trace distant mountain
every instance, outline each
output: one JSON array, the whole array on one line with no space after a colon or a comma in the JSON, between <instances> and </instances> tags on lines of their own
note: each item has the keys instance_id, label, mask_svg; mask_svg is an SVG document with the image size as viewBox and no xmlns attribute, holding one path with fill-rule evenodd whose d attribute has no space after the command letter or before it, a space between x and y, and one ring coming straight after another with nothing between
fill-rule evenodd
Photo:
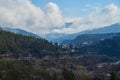
<instances>
[{"instance_id":1,"label":"distant mountain","mask_svg":"<svg viewBox=\"0 0 120 80\"><path fill-rule=\"evenodd\" d=\"M79 45L89 44L87 45L95 43L99 41L101 41L107 39L112 38L112 37L117 35L117 33L108 33L106 34L83 34L76 37L75 39L71 40L66 40L62 42L62 44L66 44L67 45L71 44L76 46Z\"/></svg>"},{"instance_id":2,"label":"distant mountain","mask_svg":"<svg viewBox=\"0 0 120 80\"><path fill-rule=\"evenodd\" d=\"M120 31L120 23L118 23L108 26L106 26L104 27L91 30L84 31L77 34L87 34L85 33L92 34L96 34L100 33L98 34L109 33L119 33Z\"/></svg>"},{"instance_id":3,"label":"distant mountain","mask_svg":"<svg viewBox=\"0 0 120 80\"><path fill-rule=\"evenodd\" d=\"M2 30L1 26L0 29L1 30Z\"/></svg>"},{"instance_id":4,"label":"distant mountain","mask_svg":"<svg viewBox=\"0 0 120 80\"><path fill-rule=\"evenodd\" d=\"M30 36L38 38L40 38L40 36L38 36L38 35L24 30L16 28L11 28L5 27L1 27L2 29L8 32L11 32L16 34L20 34L26 36Z\"/></svg>"},{"instance_id":5,"label":"distant mountain","mask_svg":"<svg viewBox=\"0 0 120 80\"><path fill-rule=\"evenodd\" d=\"M71 22L67 22L69 23L65 23L65 25L67 28L71 26L73 23Z\"/></svg>"},{"instance_id":6,"label":"distant mountain","mask_svg":"<svg viewBox=\"0 0 120 80\"><path fill-rule=\"evenodd\" d=\"M62 41L67 40L72 40L76 38L78 36L84 34L99 34L112 33L119 33L120 31L120 24L118 23L114 24L109 26L107 26L100 28L89 30L84 31L77 33L73 34L65 35L61 37L54 39L54 41L59 42L61 43Z\"/></svg>"},{"instance_id":7,"label":"distant mountain","mask_svg":"<svg viewBox=\"0 0 120 80\"><path fill-rule=\"evenodd\" d=\"M100 42L89 46L83 47L79 49L81 51L79 52L86 53L90 53L97 54L101 54L99 55L103 54L111 56L115 56L120 57L120 33L115 36L109 39L104 39L106 40L100 41Z\"/></svg>"},{"instance_id":8,"label":"distant mountain","mask_svg":"<svg viewBox=\"0 0 120 80\"><path fill-rule=\"evenodd\" d=\"M50 40L48 41L59 42L59 38L66 35L66 34L53 33L45 35L45 39Z\"/></svg>"},{"instance_id":9,"label":"distant mountain","mask_svg":"<svg viewBox=\"0 0 120 80\"><path fill-rule=\"evenodd\" d=\"M48 34L44 36L45 38L46 39L50 41L57 42L61 41L62 40L58 38L60 38L67 35L68 34L62 33L52 33ZM61 27L67 28L72 27L70 26L74 23L70 22L66 22L64 26Z\"/></svg>"}]
</instances>

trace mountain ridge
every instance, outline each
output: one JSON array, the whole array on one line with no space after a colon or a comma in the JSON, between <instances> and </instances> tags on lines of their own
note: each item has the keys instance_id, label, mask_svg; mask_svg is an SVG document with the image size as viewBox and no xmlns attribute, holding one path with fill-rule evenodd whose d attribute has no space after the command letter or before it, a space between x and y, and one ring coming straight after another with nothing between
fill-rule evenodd
<instances>
[{"instance_id":1,"label":"mountain ridge","mask_svg":"<svg viewBox=\"0 0 120 80\"><path fill-rule=\"evenodd\" d=\"M71 44L76 46L84 44L84 43L89 44L95 43L106 39L109 39L117 35L117 33L107 33L105 34L83 34L76 37L75 39L71 40L66 40L61 43L62 44L70 45Z\"/></svg>"},{"instance_id":2,"label":"mountain ridge","mask_svg":"<svg viewBox=\"0 0 120 80\"><path fill-rule=\"evenodd\" d=\"M17 28L13 28L5 27L1 27L1 29L7 31L7 32L11 32L16 34L20 34L26 36L30 36L38 38L42 38L40 36L31 32L29 32L25 30Z\"/></svg>"},{"instance_id":3,"label":"mountain ridge","mask_svg":"<svg viewBox=\"0 0 120 80\"><path fill-rule=\"evenodd\" d=\"M56 48L60 48L59 47L54 45L46 40L42 38L37 38L30 36L26 36L19 34L17 34L9 32L2 30L0 30L0 54L7 54L12 55L12 57L28 56L31 55L34 57L42 57L46 55L50 55L51 53L51 55L55 53L54 49L55 50Z\"/></svg>"},{"instance_id":4,"label":"mountain ridge","mask_svg":"<svg viewBox=\"0 0 120 80\"><path fill-rule=\"evenodd\" d=\"M119 33L120 31L120 24L118 23L111 25L100 28L89 30L87 30L77 33L66 35L65 36L63 35L62 37L54 39L53 41L61 43L62 41L67 40L72 40L76 38L78 36L84 34L99 34L112 33Z\"/></svg>"}]
</instances>

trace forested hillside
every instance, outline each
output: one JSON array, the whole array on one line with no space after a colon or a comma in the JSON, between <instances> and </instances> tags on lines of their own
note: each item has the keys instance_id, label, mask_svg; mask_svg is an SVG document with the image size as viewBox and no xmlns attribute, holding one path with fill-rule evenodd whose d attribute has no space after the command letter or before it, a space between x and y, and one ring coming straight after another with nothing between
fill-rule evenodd
<instances>
[{"instance_id":1,"label":"forested hillside","mask_svg":"<svg viewBox=\"0 0 120 80\"><path fill-rule=\"evenodd\" d=\"M89 46L83 47L80 49L80 51L85 53L89 53L96 54L94 53L99 54L101 54L99 55L104 54L110 56L115 56L119 57L120 55L120 34L118 34L112 38L103 40L104 41L100 41L100 42Z\"/></svg>"},{"instance_id":2,"label":"forested hillside","mask_svg":"<svg viewBox=\"0 0 120 80\"><path fill-rule=\"evenodd\" d=\"M22 56L26 56L31 55L37 57L41 57L48 54L53 54L57 51L55 50L59 47L56 45L56 46L51 43L50 44L47 40L43 39L36 38L29 36L25 36L21 35L8 32L0 30L0 53L2 54L6 54L8 53L15 57Z\"/></svg>"},{"instance_id":3,"label":"forested hillside","mask_svg":"<svg viewBox=\"0 0 120 80\"><path fill-rule=\"evenodd\" d=\"M107 33L105 34L85 34L77 36L75 39L71 40L66 40L61 43L63 44L67 44L67 45L71 44L75 46L81 45L85 43L89 45L90 44L101 41L107 39L111 38L117 34L118 33Z\"/></svg>"}]
</instances>

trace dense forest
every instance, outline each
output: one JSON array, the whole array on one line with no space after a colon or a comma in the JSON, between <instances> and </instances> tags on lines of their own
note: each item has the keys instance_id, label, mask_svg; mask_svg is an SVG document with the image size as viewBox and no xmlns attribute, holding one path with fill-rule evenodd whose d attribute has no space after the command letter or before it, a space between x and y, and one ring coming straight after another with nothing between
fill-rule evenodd
<instances>
[{"instance_id":1,"label":"dense forest","mask_svg":"<svg viewBox=\"0 0 120 80\"><path fill-rule=\"evenodd\" d=\"M0 52L3 54L7 53L11 53L11 55L15 57L22 56L27 56L31 55L35 57L42 57L46 55L51 55L56 53L59 47L57 44L53 44L51 41L51 43L46 40L41 38L40 40L40 38L36 38L29 36L25 36L21 35L8 32L0 30Z\"/></svg>"}]
</instances>

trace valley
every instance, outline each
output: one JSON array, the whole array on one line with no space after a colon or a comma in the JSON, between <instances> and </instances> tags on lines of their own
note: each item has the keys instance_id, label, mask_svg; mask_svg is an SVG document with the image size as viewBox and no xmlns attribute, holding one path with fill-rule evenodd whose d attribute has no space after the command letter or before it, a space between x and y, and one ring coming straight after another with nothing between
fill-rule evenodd
<instances>
[{"instance_id":1,"label":"valley","mask_svg":"<svg viewBox=\"0 0 120 80\"><path fill-rule=\"evenodd\" d=\"M54 80L52 79L58 80L60 79L65 80L69 79L70 80L97 80L107 80L111 79L111 77L115 75L116 80L119 80L120 76L119 68L120 66L119 59L120 61L119 48L120 47L119 42L120 38L119 33L103 34L82 35L81 35L79 39L79 37L75 38L82 41L72 41L77 43L74 44L70 43L64 44L58 45L58 43L53 43L41 38L37 38L32 36L27 36L19 34L12 33L1 29L0 32L0 65L0 74L1 78L7 80L13 80L11 79L15 78L18 80L24 79L35 80L43 79L46 80ZM87 41L90 42L90 41L93 43L81 44ZM13 74L9 74L9 70L10 70L14 73ZM7 70L9 66L13 66L11 67ZM81 40L81 36L82 36L82 39ZM32 77L29 76L33 75L32 76ZM30 70L28 69L31 68ZM12 76L15 75L17 76Z\"/></svg>"},{"instance_id":2,"label":"valley","mask_svg":"<svg viewBox=\"0 0 120 80\"><path fill-rule=\"evenodd\" d=\"M120 0L0 0L0 80L120 80Z\"/></svg>"}]
</instances>

